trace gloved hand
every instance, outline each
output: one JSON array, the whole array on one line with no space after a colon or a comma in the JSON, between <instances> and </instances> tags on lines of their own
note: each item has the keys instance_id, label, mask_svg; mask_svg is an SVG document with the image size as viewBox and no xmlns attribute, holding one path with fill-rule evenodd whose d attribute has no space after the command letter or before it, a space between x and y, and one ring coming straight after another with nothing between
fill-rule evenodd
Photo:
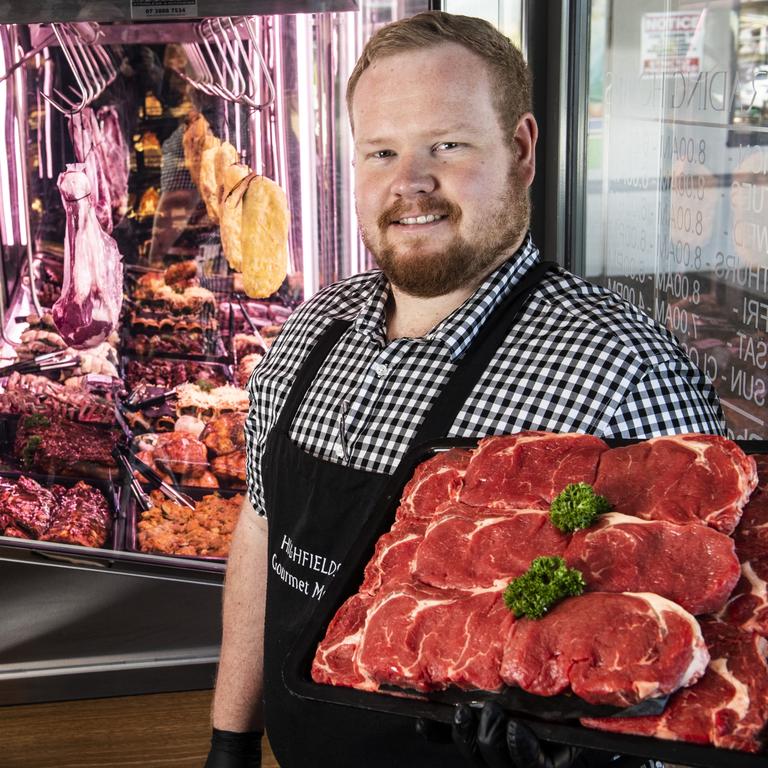
<instances>
[{"instance_id":1,"label":"gloved hand","mask_svg":"<svg viewBox=\"0 0 768 768\"><path fill-rule=\"evenodd\" d=\"M211 748L204 768L261 768L261 744L262 732L256 731L241 733L220 730L213 727L211 742Z\"/></svg>"},{"instance_id":2,"label":"gloved hand","mask_svg":"<svg viewBox=\"0 0 768 768\"><path fill-rule=\"evenodd\" d=\"M473 709L466 705L460 705L455 708L452 735L454 744L470 766L477 768L609 768L640 768L648 763L647 759L617 756L609 752L590 750L565 745L543 744L531 729L521 722L509 717L499 704L490 700L480 708L478 717Z\"/></svg>"}]
</instances>

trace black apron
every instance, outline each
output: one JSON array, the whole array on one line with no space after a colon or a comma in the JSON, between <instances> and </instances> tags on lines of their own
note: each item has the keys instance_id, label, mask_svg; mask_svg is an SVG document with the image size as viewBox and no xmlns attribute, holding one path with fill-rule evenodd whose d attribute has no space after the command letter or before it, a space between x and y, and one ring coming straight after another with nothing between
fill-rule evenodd
<instances>
[{"instance_id":1,"label":"black apron","mask_svg":"<svg viewBox=\"0 0 768 768\"><path fill-rule=\"evenodd\" d=\"M372 713L334 704L311 702L292 695L285 687L281 676L284 660L317 605L318 593L327 586L366 524L366 514L375 507L370 501L378 499L390 475L355 469L313 457L298 448L289 437L290 425L306 393L325 360L351 322L337 319L323 334L301 367L276 423L268 436L262 460L262 474L269 529L269 551L264 661L264 691L267 736L281 768L367 768L407 766L465 766L452 744L429 743L415 731L415 720L382 713ZM427 414L411 445L444 437L528 299L546 273L557 266L550 262L539 262L491 314Z\"/></svg>"}]
</instances>

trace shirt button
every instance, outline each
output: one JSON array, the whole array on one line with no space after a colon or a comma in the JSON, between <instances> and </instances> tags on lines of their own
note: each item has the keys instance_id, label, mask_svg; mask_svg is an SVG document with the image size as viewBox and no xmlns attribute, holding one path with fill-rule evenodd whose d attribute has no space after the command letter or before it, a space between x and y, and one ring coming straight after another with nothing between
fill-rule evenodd
<instances>
[{"instance_id":1,"label":"shirt button","mask_svg":"<svg viewBox=\"0 0 768 768\"><path fill-rule=\"evenodd\" d=\"M334 452L337 458L343 458L344 456L344 450L342 446L338 444L334 447Z\"/></svg>"},{"instance_id":2,"label":"shirt button","mask_svg":"<svg viewBox=\"0 0 768 768\"><path fill-rule=\"evenodd\" d=\"M379 377L385 376L388 371L388 365L381 363L374 363L373 368L375 374Z\"/></svg>"}]
</instances>

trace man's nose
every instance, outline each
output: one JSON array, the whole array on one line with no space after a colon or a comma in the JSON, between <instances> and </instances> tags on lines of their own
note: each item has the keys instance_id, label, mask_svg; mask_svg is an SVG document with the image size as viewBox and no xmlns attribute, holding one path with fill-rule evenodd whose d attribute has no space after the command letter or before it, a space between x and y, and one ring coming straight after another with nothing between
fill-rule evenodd
<instances>
[{"instance_id":1,"label":"man's nose","mask_svg":"<svg viewBox=\"0 0 768 768\"><path fill-rule=\"evenodd\" d=\"M417 157L409 156L401 156L398 160L391 186L391 190L397 197L408 197L421 194L430 194L437 188L437 182L433 174L428 161Z\"/></svg>"}]
</instances>

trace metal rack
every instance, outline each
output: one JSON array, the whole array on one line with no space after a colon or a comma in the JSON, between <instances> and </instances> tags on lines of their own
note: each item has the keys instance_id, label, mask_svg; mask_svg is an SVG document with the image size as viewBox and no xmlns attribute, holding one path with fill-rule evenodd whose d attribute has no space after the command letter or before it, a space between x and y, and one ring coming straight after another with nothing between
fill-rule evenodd
<instances>
[{"instance_id":1,"label":"metal rack","mask_svg":"<svg viewBox=\"0 0 768 768\"><path fill-rule=\"evenodd\" d=\"M198 40L182 45L194 74L190 75L178 69L173 70L183 79L195 88L209 95L217 96L228 102L245 106L252 110L261 110L272 104L275 98L275 89L265 60L260 49L255 21L252 17L221 17L204 19L195 25ZM258 60L267 95L266 100L260 101L260 73L253 67L253 58L243 40L241 31L245 32L251 51Z\"/></svg>"},{"instance_id":2,"label":"metal rack","mask_svg":"<svg viewBox=\"0 0 768 768\"><path fill-rule=\"evenodd\" d=\"M52 95L41 90L41 96L60 112L66 115L76 114L96 100L116 78L118 72L117 67L108 49L97 41L104 35L100 25L95 22L74 22L70 23L51 23L50 32L43 40L26 53L0 78L0 83L13 74L24 63L38 54L51 44L58 43L70 67L77 86L70 86L70 97L53 88L56 99Z\"/></svg>"}]
</instances>

